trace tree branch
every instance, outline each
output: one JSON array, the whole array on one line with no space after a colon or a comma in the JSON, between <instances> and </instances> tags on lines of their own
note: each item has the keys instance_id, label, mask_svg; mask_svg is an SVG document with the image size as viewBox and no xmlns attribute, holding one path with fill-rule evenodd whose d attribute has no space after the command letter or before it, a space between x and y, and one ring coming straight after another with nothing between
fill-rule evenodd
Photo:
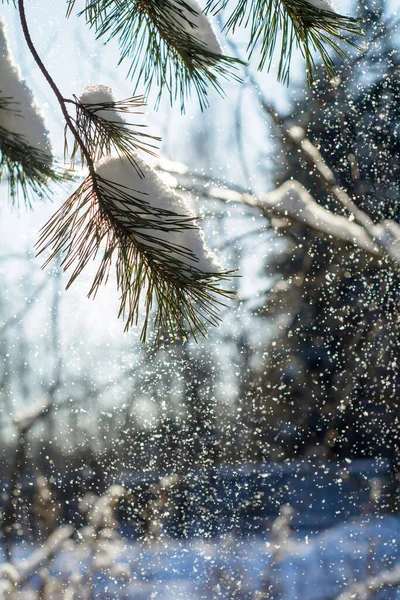
<instances>
[{"instance_id":1,"label":"tree branch","mask_svg":"<svg viewBox=\"0 0 400 600\"><path fill-rule=\"evenodd\" d=\"M203 177L199 182L196 175L184 170L180 164L176 165L163 160L158 166L159 170L165 173L171 187L182 187L203 197L231 203L238 203L260 210L267 219L279 219L277 226L284 225L302 225L317 233L334 241L340 241L354 246L375 257L386 257L400 265L400 227L395 221L385 220L378 224L373 224L365 213L357 208L358 223L342 215L335 214L319 205L302 185L294 180L287 181L277 189L258 198L253 194L243 191L217 186L210 178L208 186L205 182Z\"/></svg>"},{"instance_id":2,"label":"tree branch","mask_svg":"<svg viewBox=\"0 0 400 600\"><path fill-rule=\"evenodd\" d=\"M368 578L363 582L355 583L349 586L349 589L342 593L336 600L367 600L377 593L387 588L400 586L400 565L389 571L383 571L375 575Z\"/></svg>"}]
</instances>

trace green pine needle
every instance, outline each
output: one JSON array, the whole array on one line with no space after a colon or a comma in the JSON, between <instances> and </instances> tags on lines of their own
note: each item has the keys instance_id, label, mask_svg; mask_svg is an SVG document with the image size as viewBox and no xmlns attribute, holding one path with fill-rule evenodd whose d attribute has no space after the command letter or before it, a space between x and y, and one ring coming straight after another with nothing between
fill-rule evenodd
<instances>
[{"instance_id":1,"label":"green pine needle","mask_svg":"<svg viewBox=\"0 0 400 600\"><path fill-rule=\"evenodd\" d=\"M85 9L79 13L84 15L89 25L95 29L98 38L106 38L106 42L114 38L118 40L120 51L120 63L126 60L130 61L128 76L135 81L135 91L139 87L144 88L146 97L154 84L158 90L158 102L165 90L169 94L171 102L179 98L181 109L184 110L185 101L193 88L197 95L202 109L208 106L208 87L211 86L223 95L220 79L231 79L240 80L236 72L237 66L242 63L238 59L209 52L201 41L196 38L196 30L193 28L193 35L184 30L177 20L178 17L189 21L186 15L194 12L184 0L129 0L122 2L115 0L93 0L88 2ZM76 0L69 0L67 14L70 15Z\"/></svg>"},{"instance_id":2,"label":"green pine needle","mask_svg":"<svg viewBox=\"0 0 400 600\"><path fill-rule=\"evenodd\" d=\"M67 173L59 169L55 169L49 160L49 156L29 146L21 135L11 134L0 126L0 182L7 181L9 190L9 198L12 204L19 205L21 197L25 206L30 207L35 199L49 199L53 193L49 183L54 182L60 183L68 178Z\"/></svg>"},{"instance_id":3,"label":"green pine needle","mask_svg":"<svg viewBox=\"0 0 400 600\"><path fill-rule=\"evenodd\" d=\"M112 264L116 265L117 285L121 295L120 315L125 319L125 330L136 324L143 318L141 338L145 342L153 309L156 337L167 330L174 336L186 336L188 331L195 339L199 335L207 336L207 326L217 326L220 320L218 316L219 309L223 304L221 299L232 297L232 292L219 288L218 283L229 279L230 273L205 273L187 264L184 259L196 259L190 251L157 236L157 232L180 231L197 227L193 218L182 217L168 210L154 208L138 192L135 196L123 186L104 179L97 175L94 182L90 175L62 206L43 229L38 244L40 253L51 247L52 251L45 265L58 253L63 254L62 263L64 270L73 268L67 288L73 283L87 265L101 253L100 263L88 295L93 298L101 285L107 282ZM116 211L115 206L119 207L119 217Z\"/></svg>"},{"instance_id":4,"label":"green pine needle","mask_svg":"<svg viewBox=\"0 0 400 600\"><path fill-rule=\"evenodd\" d=\"M315 54L319 52L329 77L334 76L334 64L326 49L331 49L342 58L346 58L347 54L338 43L342 41L355 48L359 48L352 37L363 33L357 20L328 11L320 10L305 0L209 0L206 8L215 14L231 5L235 5L226 23L224 30L233 33L237 27L242 25L250 30L248 48L249 58L258 47L261 55L259 65L260 70L266 67L269 71L281 35L281 44L278 71L278 80L289 84L291 58L295 48L299 48L306 62L307 78L310 86L313 81L313 75L315 68Z\"/></svg>"},{"instance_id":5,"label":"green pine needle","mask_svg":"<svg viewBox=\"0 0 400 600\"><path fill-rule=\"evenodd\" d=\"M146 105L142 96L137 96L120 101L91 104L83 104L75 96L75 102L69 101L75 105L76 111L75 126L89 153L94 164L105 157L109 157L114 149L119 157L126 157L136 169L139 175L141 175L140 169L135 160L135 152L143 151L154 156L157 147L153 142L160 142L161 138L152 136L139 129L147 126L124 122L109 120L99 115L99 111L129 115L138 111L136 109ZM82 166L85 162L78 143L75 139L70 159L73 168L77 154L80 153ZM67 136L65 136L64 155L68 156L68 149Z\"/></svg>"}]
</instances>

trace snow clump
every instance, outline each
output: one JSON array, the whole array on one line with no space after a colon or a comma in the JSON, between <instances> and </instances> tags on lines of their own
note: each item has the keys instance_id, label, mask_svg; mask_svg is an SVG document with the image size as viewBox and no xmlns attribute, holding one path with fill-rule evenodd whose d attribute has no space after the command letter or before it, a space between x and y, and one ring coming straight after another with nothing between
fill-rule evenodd
<instances>
[{"instance_id":1,"label":"snow clump","mask_svg":"<svg viewBox=\"0 0 400 600\"><path fill-rule=\"evenodd\" d=\"M101 187L105 192L106 197L111 199L116 188L132 198L132 203L121 202L116 198L112 201L113 205L109 207L115 219L129 231L145 246L158 247L165 252L165 241L170 249L170 258L179 261L183 264L207 274L215 274L223 270L212 252L206 245L203 231L194 221L190 221L187 228L184 223L178 231L176 225L177 221L196 219L195 215L187 201L176 193L164 183L153 168L135 154L134 159L137 168L134 167L128 157L109 157L96 165L96 173L101 179ZM136 219L132 220L132 212L138 213L140 209L140 217L147 220L146 226L142 227L138 226ZM159 211L170 211L175 214L162 216ZM138 197L144 205L144 210L138 208ZM153 220L155 228L151 229L151 220ZM187 249L190 253L181 251ZM131 226L132 221L136 224ZM148 210L146 215L146 206Z\"/></svg>"},{"instance_id":2,"label":"snow clump","mask_svg":"<svg viewBox=\"0 0 400 600\"><path fill-rule=\"evenodd\" d=\"M121 123L125 123L121 115L111 107L111 104L115 103L117 99L113 91L110 87L102 85L90 85L85 87L79 98L79 102L91 111L96 113L97 116L105 120ZM104 104L110 104L110 107L104 108Z\"/></svg>"},{"instance_id":3,"label":"snow clump","mask_svg":"<svg viewBox=\"0 0 400 600\"><path fill-rule=\"evenodd\" d=\"M172 4L176 5L176 10L171 10L171 18L187 33L198 41L203 48L209 52L216 54L222 54L222 49L209 19L196 0L185 0L186 4L195 12L192 12L185 7L178 4L175 0Z\"/></svg>"},{"instance_id":4,"label":"snow clump","mask_svg":"<svg viewBox=\"0 0 400 600\"><path fill-rule=\"evenodd\" d=\"M309 4L310 4L314 7L320 10L331 12L336 12L336 9L332 1L333 0L307 0Z\"/></svg>"},{"instance_id":5,"label":"snow clump","mask_svg":"<svg viewBox=\"0 0 400 600\"><path fill-rule=\"evenodd\" d=\"M52 155L50 142L43 118L39 108L35 103L33 94L22 77L19 67L15 63L8 46L4 19L0 17L0 100L5 100L8 105L4 108L0 108L0 128L6 130L10 137L14 134L22 136L29 146L41 152L46 157L51 159Z\"/></svg>"}]
</instances>

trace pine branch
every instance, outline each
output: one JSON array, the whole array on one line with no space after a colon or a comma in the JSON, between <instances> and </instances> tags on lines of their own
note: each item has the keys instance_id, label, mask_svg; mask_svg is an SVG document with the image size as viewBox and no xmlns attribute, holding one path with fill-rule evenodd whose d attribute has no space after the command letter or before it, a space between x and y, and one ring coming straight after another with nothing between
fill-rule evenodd
<instances>
[{"instance_id":1,"label":"pine branch","mask_svg":"<svg viewBox=\"0 0 400 600\"><path fill-rule=\"evenodd\" d=\"M144 98L140 95L122 101L90 103L82 103L76 96L74 101L64 100L75 105L76 111L75 126L94 163L98 162L103 158L111 155L114 150L118 156L127 158L136 169L140 172L135 161L136 151L143 151L155 156L154 150L157 146L153 142L160 142L161 138L150 135L138 130L145 125L127 123L119 115L131 115L137 108L145 106ZM78 142L75 138L70 158L72 168L80 150L81 163L84 167L85 159ZM68 156L68 149L67 136L65 136L65 148L64 155Z\"/></svg>"},{"instance_id":2,"label":"pine branch","mask_svg":"<svg viewBox=\"0 0 400 600\"><path fill-rule=\"evenodd\" d=\"M125 2L119 2L115 0L92 0L79 14L84 15L89 25L94 28L98 38L106 37L106 42L117 37L120 49L120 63L126 60L130 61L128 76L136 81L134 90L143 85L147 96L154 84L158 85L158 103L164 91L168 93L171 101L179 97L182 111L192 88L197 94L202 109L208 106L208 85L223 95L220 79L233 79L239 81L239 76L234 72L241 61L211 50L203 41L196 36L198 29L195 24L194 16L199 14L184 0L129 0ZM67 15L71 14L77 0L69 0Z\"/></svg>"},{"instance_id":3,"label":"pine branch","mask_svg":"<svg viewBox=\"0 0 400 600\"><path fill-rule=\"evenodd\" d=\"M51 195L49 187L50 181L59 181L63 179L61 171L53 167L53 159L49 139L42 116L35 103L33 94L22 78L8 46L6 31L4 20L0 16L0 170L0 181L8 180L9 196L13 204L17 203L22 195L25 205L30 206L34 196L47 197Z\"/></svg>"},{"instance_id":4,"label":"pine branch","mask_svg":"<svg viewBox=\"0 0 400 600\"><path fill-rule=\"evenodd\" d=\"M171 241L164 235L199 228L193 219L168 210L155 208L142 197L123 186L107 180L96 174L95 186L90 175L44 227L38 244L41 253L52 246L52 252L45 265L59 252L63 254L62 266L66 269L74 267L67 288L71 285L90 261L94 259L102 247L102 257L88 295L93 298L101 285L107 282L112 263L115 259L118 288L121 292L121 303L119 315L126 319L125 329L138 324L143 311L142 340L145 342L154 299L156 303L154 320L156 335L160 335L162 330L169 330L173 336L186 335L188 330L196 339L197 334L206 335L208 325L218 325L218 310L222 303L217 297L226 298L232 296L231 292L218 288L217 282L228 279L229 273L205 273L194 266L197 258L191 251Z\"/></svg>"},{"instance_id":5,"label":"pine branch","mask_svg":"<svg viewBox=\"0 0 400 600\"><path fill-rule=\"evenodd\" d=\"M225 25L224 31L234 33L236 28L242 25L250 29L248 48L249 58L258 47L261 55L258 69L271 68L280 33L282 37L278 70L278 80L289 84L291 58L295 48L299 48L306 62L308 84L312 84L315 67L314 53L319 53L329 76L334 76L334 63L328 52L329 48L343 59L348 55L338 43L343 42L354 48L358 47L352 36L360 35L362 31L357 20L331 11L317 8L306 0L242 0L233 2L229 0L208 0L207 9L215 14L231 5L236 4Z\"/></svg>"},{"instance_id":6,"label":"pine branch","mask_svg":"<svg viewBox=\"0 0 400 600\"><path fill-rule=\"evenodd\" d=\"M230 274L222 271L206 247L195 218L182 200L162 184L153 170L136 156L124 156L124 148L119 146L120 156L109 158L94 164L98 151L89 134L82 132L82 119L73 120L68 112L66 102L38 54L32 41L26 19L24 0L18 0L21 24L28 47L59 102L67 127L73 135L76 143L75 155L79 149L89 172L85 180L57 212L44 228L39 241L39 253L52 247L52 252L46 264L60 251L64 269L74 266L67 288L71 285L90 261L102 253L100 263L88 296L95 296L101 284L107 282L112 264L115 259L118 288L121 292L120 316L126 319L126 329L139 322L140 314L144 309L144 321L141 339L146 340L151 310L156 301L155 316L156 336L160 337L162 329L185 336L187 329L196 338L197 334L206 335L208 325L218 325L218 311L223 302L218 298L229 298L233 293L219 288L217 283L227 279ZM116 102L108 107L101 106L102 115L96 115L106 121L93 130L104 144L103 130L119 123L119 115L115 112ZM85 104L86 124L92 128L94 111ZM111 149L112 139L109 146L103 144L101 153ZM134 190L141 181L144 188L142 192ZM104 115L108 110L113 118L109 120ZM141 170L145 175L144 180L137 177ZM99 91L108 96L109 92L103 88ZM132 143L129 133L126 139Z\"/></svg>"},{"instance_id":7,"label":"pine branch","mask_svg":"<svg viewBox=\"0 0 400 600\"><path fill-rule=\"evenodd\" d=\"M7 180L9 189L9 196L13 204L18 204L21 195L27 206L31 207L33 198L50 198L53 192L49 185L49 181L60 183L69 177L66 173L53 167L48 155L40 150L28 145L21 134L12 134L0 126L0 181ZM0 99L0 111L4 106L4 100Z\"/></svg>"}]
</instances>

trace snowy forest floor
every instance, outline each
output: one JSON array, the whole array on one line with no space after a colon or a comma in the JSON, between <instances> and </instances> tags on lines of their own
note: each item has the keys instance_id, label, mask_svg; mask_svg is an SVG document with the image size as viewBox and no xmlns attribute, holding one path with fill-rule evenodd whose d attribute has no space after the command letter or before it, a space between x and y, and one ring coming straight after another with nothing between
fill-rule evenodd
<instances>
[{"instance_id":1,"label":"snowy forest floor","mask_svg":"<svg viewBox=\"0 0 400 600\"><path fill-rule=\"evenodd\" d=\"M389 571L400 562L400 518L392 516L372 516L357 519L336 525L328 530L313 536L295 532L283 542L281 547L262 537L242 538L229 535L213 539L172 540L167 538L151 545L125 539L112 530L93 543L93 538L85 539L84 531L80 539L67 541L62 550L49 564L48 569L53 592L48 596L54 600L61 598L147 600L158 598L164 600L205 600L217 598L229 600L271 599L276 600L333 600L355 581L362 581L383 571ZM17 596L22 600L38 598L39 577L35 575ZM375 600L400 600L400 588L393 587L369 597ZM18 561L32 553L32 546L22 543L15 549L14 556Z\"/></svg>"}]
</instances>

